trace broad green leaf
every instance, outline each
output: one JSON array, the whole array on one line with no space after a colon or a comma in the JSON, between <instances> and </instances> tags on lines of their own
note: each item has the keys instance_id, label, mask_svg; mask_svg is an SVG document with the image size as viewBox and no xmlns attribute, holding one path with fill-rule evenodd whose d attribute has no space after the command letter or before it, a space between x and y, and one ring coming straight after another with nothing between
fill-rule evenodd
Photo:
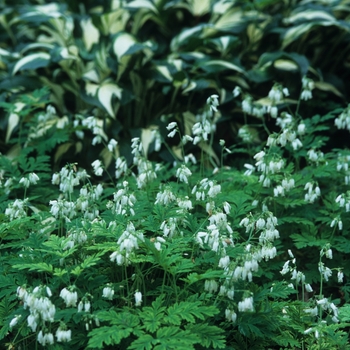
<instances>
[{"instance_id":1,"label":"broad green leaf","mask_svg":"<svg viewBox=\"0 0 350 350\"><path fill-rule=\"evenodd\" d=\"M289 23L290 24L295 22L304 20L305 21L325 20L328 21L336 21L335 17L333 16L329 13L324 11L316 10L306 10L295 14L285 19L284 20L285 23Z\"/></svg>"},{"instance_id":2,"label":"broad green leaf","mask_svg":"<svg viewBox=\"0 0 350 350\"><path fill-rule=\"evenodd\" d=\"M209 26L206 24L202 24L196 26L192 28L182 30L182 32L178 35L173 38L171 42L170 47L172 52L176 52L180 50L181 46L184 46L190 38L194 37L192 38L198 39L204 28Z\"/></svg>"},{"instance_id":3,"label":"broad green leaf","mask_svg":"<svg viewBox=\"0 0 350 350\"><path fill-rule=\"evenodd\" d=\"M173 80L173 78L168 67L164 65L157 65L156 68L157 71L165 78L170 82L174 81Z\"/></svg>"},{"instance_id":4,"label":"broad green leaf","mask_svg":"<svg viewBox=\"0 0 350 350\"><path fill-rule=\"evenodd\" d=\"M113 46L113 50L119 61L125 54L132 54L131 50L134 46L135 51L138 51L143 48L143 46L137 43L136 39L131 35L127 33L122 33L118 35L117 35L114 41Z\"/></svg>"},{"instance_id":5,"label":"broad green leaf","mask_svg":"<svg viewBox=\"0 0 350 350\"><path fill-rule=\"evenodd\" d=\"M9 140L13 131L17 126L19 122L20 118L18 113L25 107L25 104L21 102L18 102L14 104L15 106L15 111L9 115L8 124L6 134L6 138L5 140L6 144Z\"/></svg>"},{"instance_id":6,"label":"broad green leaf","mask_svg":"<svg viewBox=\"0 0 350 350\"><path fill-rule=\"evenodd\" d=\"M53 271L53 266L50 264L48 264L43 262L41 263L29 263L17 264L13 265L13 268L20 270L23 270L28 269L29 271L44 272L52 273Z\"/></svg>"},{"instance_id":7,"label":"broad green leaf","mask_svg":"<svg viewBox=\"0 0 350 350\"><path fill-rule=\"evenodd\" d=\"M80 23L80 25L82 29L83 35L83 39L85 46L86 47L88 51L90 51L93 45L93 44L98 43L100 38L100 34L99 32L92 22L91 18L86 18L88 19L82 19Z\"/></svg>"},{"instance_id":8,"label":"broad green leaf","mask_svg":"<svg viewBox=\"0 0 350 350\"><path fill-rule=\"evenodd\" d=\"M34 19L38 17L43 18L47 17L47 19L52 18L58 18L62 16L62 13L61 13L59 4L55 3L51 3L51 4L32 6L22 9L28 11L23 11L20 17L27 20L30 19L34 20Z\"/></svg>"},{"instance_id":9,"label":"broad green leaf","mask_svg":"<svg viewBox=\"0 0 350 350\"><path fill-rule=\"evenodd\" d=\"M315 87L316 88L320 90L325 91L331 92L336 95L342 98L343 96L343 94L333 85L329 83L322 81L318 81L314 83ZM328 130L328 129L329 128L325 129Z\"/></svg>"},{"instance_id":10,"label":"broad green leaf","mask_svg":"<svg viewBox=\"0 0 350 350\"><path fill-rule=\"evenodd\" d=\"M209 60L211 61L204 62L200 64L200 67L206 71L211 72L215 72L225 70L234 70L240 73L244 74L245 72L243 69L233 63L222 60Z\"/></svg>"},{"instance_id":11,"label":"broad green leaf","mask_svg":"<svg viewBox=\"0 0 350 350\"><path fill-rule=\"evenodd\" d=\"M148 9L156 13L158 13L158 11L156 7L154 6L152 1L148 0L134 0L127 4L126 5L127 8L135 9L139 9L144 8Z\"/></svg>"},{"instance_id":12,"label":"broad green leaf","mask_svg":"<svg viewBox=\"0 0 350 350\"><path fill-rule=\"evenodd\" d=\"M298 71L299 69L299 67L294 61L285 59L277 59L273 64L275 68L280 69L278 70L293 71Z\"/></svg>"},{"instance_id":13,"label":"broad green leaf","mask_svg":"<svg viewBox=\"0 0 350 350\"><path fill-rule=\"evenodd\" d=\"M112 107L112 96L116 96L120 101L122 93L122 89L118 86L116 84L108 83L103 84L98 90L97 95L100 102L112 118L115 118L115 114Z\"/></svg>"},{"instance_id":14,"label":"broad green leaf","mask_svg":"<svg viewBox=\"0 0 350 350\"><path fill-rule=\"evenodd\" d=\"M50 55L46 53L42 52L40 53L31 54L19 60L15 65L13 69L13 73L11 74L15 75L18 71L21 71L25 69L34 69L48 66L48 65L50 61Z\"/></svg>"},{"instance_id":15,"label":"broad green leaf","mask_svg":"<svg viewBox=\"0 0 350 350\"><path fill-rule=\"evenodd\" d=\"M134 329L130 328L121 328L117 326L112 326L110 327L106 326L96 328L89 332L89 336L90 338L88 344L88 348L97 349L95 348L101 349L105 348L105 345L116 345L120 343L123 338L128 338Z\"/></svg>"}]
</instances>

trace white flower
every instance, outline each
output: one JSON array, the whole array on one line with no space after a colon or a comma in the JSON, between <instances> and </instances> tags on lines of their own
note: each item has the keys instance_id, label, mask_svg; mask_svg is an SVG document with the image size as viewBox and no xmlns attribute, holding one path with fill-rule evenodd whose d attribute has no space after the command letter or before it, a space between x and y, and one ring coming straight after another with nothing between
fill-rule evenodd
<instances>
[{"instance_id":1,"label":"white flower","mask_svg":"<svg viewBox=\"0 0 350 350\"><path fill-rule=\"evenodd\" d=\"M238 309L240 312L253 311L254 311L253 300L253 298L252 297L248 297L238 303Z\"/></svg>"},{"instance_id":2,"label":"white flower","mask_svg":"<svg viewBox=\"0 0 350 350\"><path fill-rule=\"evenodd\" d=\"M165 128L170 131L171 130L177 127L177 123L176 122L173 122L169 123L167 127Z\"/></svg>"},{"instance_id":3,"label":"white flower","mask_svg":"<svg viewBox=\"0 0 350 350\"><path fill-rule=\"evenodd\" d=\"M103 297L108 299L111 300L113 299L114 291L115 290L108 286L104 288L103 289L103 293L102 295Z\"/></svg>"},{"instance_id":4,"label":"white flower","mask_svg":"<svg viewBox=\"0 0 350 350\"><path fill-rule=\"evenodd\" d=\"M219 99L219 96L215 94L211 95L207 100L207 104L210 106L210 110L214 112L216 112L218 111L217 108L219 104L218 97Z\"/></svg>"},{"instance_id":5,"label":"white flower","mask_svg":"<svg viewBox=\"0 0 350 350\"><path fill-rule=\"evenodd\" d=\"M93 170L96 176L101 176L103 172L102 164L100 160L96 160L91 164L93 168Z\"/></svg>"},{"instance_id":6,"label":"white flower","mask_svg":"<svg viewBox=\"0 0 350 350\"><path fill-rule=\"evenodd\" d=\"M30 173L29 176L29 180L31 184L38 184L36 183L40 180L38 176L34 173Z\"/></svg>"},{"instance_id":7,"label":"white flower","mask_svg":"<svg viewBox=\"0 0 350 350\"><path fill-rule=\"evenodd\" d=\"M38 334L37 339L40 344L44 346L47 344L54 344L54 338L52 333L45 333L44 335L41 329L40 332Z\"/></svg>"},{"instance_id":8,"label":"white flower","mask_svg":"<svg viewBox=\"0 0 350 350\"><path fill-rule=\"evenodd\" d=\"M137 292L134 294L135 300L135 306L140 306L142 302L142 294L141 292Z\"/></svg>"},{"instance_id":9,"label":"white flower","mask_svg":"<svg viewBox=\"0 0 350 350\"><path fill-rule=\"evenodd\" d=\"M313 290L310 284L305 284L305 290L308 292L313 292Z\"/></svg>"},{"instance_id":10,"label":"white flower","mask_svg":"<svg viewBox=\"0 0 350 350\"><path fill-rule=\"evenodd\" d=\"M71 341L71 330L64 330L60 328L58 328L56 332L56 337L58 342L67 342Z\"/></svg>"},{"instance_id":11,"label":"white flower","mask_svg":"<svg viewBox=\"0 0 350 350\"><path fill-rule=\"evenodd\" d=\"M232 92L234 97L236 97L240 95L241 93L241 88L237 86L236 86Z\"/></svg>"},{"instance_id":12,"label":"white flower","mask_svg":"<svg viewBox=\"0 0 350 350\"><path fill-rule=\"evenodd\" d=\"M110 152L113 152L115 149L118 143L115 139L111 139L108 144L108 146L107 146Z\"/></svg>"},{"instance_id":13,"label":"white flower","mask_svg":"<svg viewBox=\"0 0 350 350\"><path fill-rule=\"evenodd\" d=\"M11 328L15 326L18 322L21 317L21 315L16 315L10 322L9 327Z\"/></svg>"},{"instance_id":14,"label":"white flower","mask_svg":"<svg viewBox=\"0 0 350 350\"><path fill-rule=\"evenodd\" d=\"M338 279L338 283L342 283L343 281L343 279L344 275L342 271L338 271L337 277Z\"/></svg>"},{"instance_id":15,"label":"white flower","mask_svg":"<svg viewBox=\"0 0 350 350\"><path fill-rule=\"evenodd\" d=\"M63 299L66 304L67 307L72 306L74 306L75 308L77 301L78 297L77 292L73 292L69 291L67 288L63 288L60 293L60 297Z\"/></svg>"},{"instance_id":16,"label":"white flower","mask_svg":"<svg viewBox=\"0 0 350 350\"><path fill-rule=\"evenodd\" d=\"M181 166L181 167L177 169L176 174L176 176L180 181L188 184L188 177L192 175L192 172L184 165Z\"/></svg>"},{"instance_id":17,"label":"white flower","mask_svg":"<svg viewBox=\"0 0 350 350\"><path fill-rule=\"evenodd\" d=\"M218 288L218 285L216 281L214 280L207 280L205 281L204 290L205 290L209 292L210 293L212 293L217 292Z\"/></svg>"},{"instance_id":18,"label":"white flower","mask_svg":"<svg viewBox=\"0 0 350 350\"><path fill-rule=\"evenodd\" d=\"M220 258L218 266L225 269L226 268L228 267L230 263L230 259L229 256L225 256L225 257Z\"/></svg>"}]
</instances>

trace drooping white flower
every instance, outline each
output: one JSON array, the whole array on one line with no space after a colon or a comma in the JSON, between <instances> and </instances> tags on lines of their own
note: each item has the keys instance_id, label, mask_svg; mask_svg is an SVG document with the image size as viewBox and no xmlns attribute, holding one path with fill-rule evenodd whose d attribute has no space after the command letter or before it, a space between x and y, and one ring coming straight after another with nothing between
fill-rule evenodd
<instances>
[{"instance_id":1,"label":"drooping white flower","mask_svg":"<svg viewBox=\"0 0 350 350\"><path fill-rule=\"evenodd\" d=\"M142 293L140 292L135 292L134 296L135 298L135 306L140 306L142 302Z\"/></svg>"}]
</instances>

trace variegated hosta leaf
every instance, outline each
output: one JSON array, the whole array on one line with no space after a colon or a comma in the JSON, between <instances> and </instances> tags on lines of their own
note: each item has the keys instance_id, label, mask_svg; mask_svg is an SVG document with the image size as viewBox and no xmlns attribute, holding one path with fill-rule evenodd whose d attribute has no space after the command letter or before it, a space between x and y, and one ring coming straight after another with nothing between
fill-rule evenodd
<instances>
[{"instance_id":1,"label":"variegated hosta leaf","mask_svg":"<svg viewBox=\"0 0 350 350\"><path fill-rule=\"evenodd\" d=\"M286 59L277 59L273 64L276 69L287 71L298 71L299 69L299 67L294 61Z\"/></svg>"},{"instance_id":2,"label":"variegated hosta leaf","mask_svg":"<svg viewBox=\"0 0 350 350\"><path fill-rule=\"evenodd\" d=\"M124 31L127 23L129 20L131 15L130 15L129 11L128 11L123 8L119 8L111 12L102 14L100 18L101 20L101 24L102 28L101 29L103 34L106 35L112 34L111 35Z\"/></svg>"},{"instance_id":3,"label":"variegated hosta leaf","mask_svg":"<svg viewBox=\"0 0 350 350\"><path fill-rule=\"evenodd\" d=\"M143 8L148 9L156 13L158 13L158 11L151 0L136 0L129 2L126 6L126 8L135 9L141 9Z\"/></svg>"},{"instance_id":4,"label":"variegated hosta leaf","mask_svg":"<svg viewBox=\"0 0 350 350\"><path fill-rule=\"evenodd\" d=\"M52 3L50 4L34 6L25 6L20 9L21 14L20 15L19 19L24 19L27 21L39 22L47 20L51 18L58 18L63 16L60 5L56 3Z\"/></svg>"},{"instance_id":5,"label":"variegated hosta leaf","mask_svg":"<svg viewBox=\"0 0 350 350\"><path fill-rule=\"evenodd\" d=\"M243 74L245 74L245 70L240 67L239 66L227 61L221 60L208 60L210 61L202 62L199 67L208 72L217 72L225 70L233 70Z\"/></svg>"},{"instance_id":6,"label":"variegated hosta leaf","mask_svg":"<svg viewBox=\"0 0 350 350\"><path fill-rule=\"evenodd\" d=\"M115 114L112 107L112 100L113 96L115 96L120 100L122 96L122 90L120 87L115 84L111 83L106 83L99 87L97 94L98 99L103 106L111 117L115 119Z\"/></svg>"},{"instance_id":7,"label":"variegated hosta leaf","mask_svg":"<svg viewBox=\"0 0 350 350\"><path fill-rule=\"evenodd\" d=\"M213 1L209 0L187 0L187 2L180 2L174 6L177 7L182 7L188 9L188 10L192 15L196 17L200 17L206 14L210 11L211 7L211 3L213 3Z\"/></svg>"},{"instance_id":8,"label":"variegated hosta leaf","mask_svg":"<svg viewBox=\"0 0 350 350\"><path fill-rule=\"evenodd\" d=\"M17 126L19 122L20 119L18 114L25 106L25 104L21 102L18 102L13 105L15 105L15 109L14 112L10 113L8 121L7 129L6 133L6 137L5 142L7 143L9 140L13 131Z\"/></svg>"},{"instance_id":9,"label":"variegated hosta leaf","mask_svg":"<svg viewBox=\"0 0 350 350\"><path fill-rule=\"evenodd\" d=\"M127 33L119 33L121 34L117 35L114 41L113 46L113 50L119 61L124 55L129 55L138 51L142 50L144 47L141 43L140 45L133 36Z\"/></svg>"},{"instance_id":10,"label":"variegated hosta leaf","mask_svg":"<svg viewBox=\"0 0 350 350\"><path fill-rule=\"evenodd\" d=\"M171 42L170 46L172 52L176 52L180 50L180 48L187 44L190 39L192 38L196 39L200 38L204 28L209 27L211 27L207 24L202 24L191 28L182 30L182 31L179 35L175 36Z\"/></svg>"},{"instance_id":11,"label":"variegated hosta leaf","mask_svg":"<svg viewBox=\"0 0 350 350\"><path fill-rule=\"evenodd\" d=\"M50 55L47 53L43 52L39 52L39 53L30 54L30 55L24 57L18 61L15 65L13 69L13 75L14 75L19 71L21 71L25 69L30 69L32 70L37 68L44 67L48 66L48 65L50 61Z\"/></svg>"},{"instance_id":12,"label":"variegated hosta leaf","mask_svg":"<svg viewBox=\"0 0 350 350\"><path fill-rule=\"evenodd\" d=\"M93 45L98 43L100 38L100 33L97 29L92 22L91 18L81 19L80 25L83 33L83 40L87 51L90 51Z\"/></svg>"}]
</instances>

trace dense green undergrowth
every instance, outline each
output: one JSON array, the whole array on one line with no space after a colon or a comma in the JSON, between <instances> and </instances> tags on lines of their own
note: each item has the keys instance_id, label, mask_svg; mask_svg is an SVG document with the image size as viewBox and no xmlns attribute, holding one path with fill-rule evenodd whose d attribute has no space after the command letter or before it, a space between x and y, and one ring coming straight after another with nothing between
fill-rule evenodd
<instances>
[{"instance_id":1,"label":"dense green undergrowth","mask_svg":"<svg viewBox=\"0 0 350 350\"><path fill-rule=\"evenodd\" d=\"M0 110L0 346L6 349L227 349L349 349L350 299L349 270L350 154L347 143L350 127L350 108L347 104L349 1L212 1L208 0L168 1L124 1L60 2L26 1L16 4L0 4Z\"/></svg>"}]
</instances>

